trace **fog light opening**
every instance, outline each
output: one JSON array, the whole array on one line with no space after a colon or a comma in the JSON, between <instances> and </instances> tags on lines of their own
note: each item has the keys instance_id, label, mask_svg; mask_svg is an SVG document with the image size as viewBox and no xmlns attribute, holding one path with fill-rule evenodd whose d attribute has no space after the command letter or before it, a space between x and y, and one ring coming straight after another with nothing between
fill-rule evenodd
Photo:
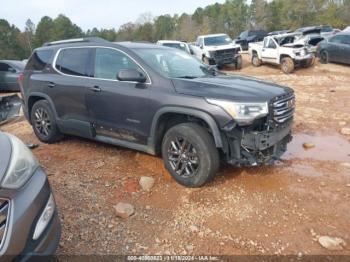
<instances>
[{"instance_id":1,"label":"fog light opening","mask_svg":"<svg viewBox=\"0 0 350 262\"><path fill-rule=\"evenodd\" d=\"M51 194L47 203L36 225L33 237L33 240L37 240L41 235L51 220L55 211L55 203L53 195Z\"/></svg>"}]
</instances>

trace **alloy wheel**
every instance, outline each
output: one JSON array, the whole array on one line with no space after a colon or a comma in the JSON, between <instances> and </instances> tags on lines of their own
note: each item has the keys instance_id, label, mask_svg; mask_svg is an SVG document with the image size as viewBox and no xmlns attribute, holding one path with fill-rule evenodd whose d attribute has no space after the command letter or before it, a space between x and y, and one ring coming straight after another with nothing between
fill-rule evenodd
<instances>
[{"instance_id":1,"label":"alloy wheel","mask_svg":"<svg viewBox=\"0 0 350 262\"><path fill-rule=\"evenodd\" d=\"M168 149L168 160L172 168L179 176L186 177L191 177L197 174L200 164L199 157L196 148L189 141L182 137L175 137L170 143Z\"/></svg>"},{"instance_id":2,"label":"alloy wheel","mask_svg":"<svg viewBox=\"0 0 350 262\"><path fill-rule=\"evenodd\" d=\"M34 126L38 133L39 133L44 136L49 136L51 131L51 123L50 118L48 113L44 108L40 107L36 109L35 113Z\"/></svg>"}]
</instances>

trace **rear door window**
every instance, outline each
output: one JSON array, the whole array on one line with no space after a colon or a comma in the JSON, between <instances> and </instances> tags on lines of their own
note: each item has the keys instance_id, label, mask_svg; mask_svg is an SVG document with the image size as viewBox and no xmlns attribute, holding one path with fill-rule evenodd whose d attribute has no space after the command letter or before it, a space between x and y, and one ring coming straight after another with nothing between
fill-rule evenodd
<instances>
[{"instance_id":1,"label":"rear door window","mask_svg":"<svg viewBox=\"0 0 350 262\"><path fill-rule=\"evenodd\" d=\"M61 72L68 75L77 76L91 76L90 69L92 48L67 48L69 49L64 49L60 51L56 61L55 68Z\"/></svg>"},{"instance_id":2,"label":"rear door window","mask_svg":"<svg viewBox=\"0 0 350 262\"><path fill-rule=\"evenodd\" d=\"M38 51L34 51L34 52L27 63L27 64L25 68L27 70L42 71L50 62L52 58L53 54L53 50L36 50Z\"/></svg>"},{"instance_id":3,"label":"rear door window","mask_svg":"<svg viewBox=\"0 0 350 262\"><path fill-rule=\"evenodd\" d=\"M6 72L10 71L10 67L11 68L8 64L4 63L0 63L0 72Z\"/></svg>"}]
</instances>

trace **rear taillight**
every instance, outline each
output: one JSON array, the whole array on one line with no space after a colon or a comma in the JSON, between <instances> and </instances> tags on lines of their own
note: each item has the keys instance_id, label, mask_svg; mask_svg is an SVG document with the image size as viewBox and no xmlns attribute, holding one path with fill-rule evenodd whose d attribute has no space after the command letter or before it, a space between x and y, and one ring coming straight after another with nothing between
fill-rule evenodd
<instances>
[{"instance_id":1,"label":"rear taillight","mask_svg":"<svg viewBox=\"0 0 350 262\"><path fill-rule=\"evenodd\" d=\"M23 93L23 89L24 75L23 73L20 73L18 78L17 81L20 87L22 93Z\"/></svg>"}]
</instances>

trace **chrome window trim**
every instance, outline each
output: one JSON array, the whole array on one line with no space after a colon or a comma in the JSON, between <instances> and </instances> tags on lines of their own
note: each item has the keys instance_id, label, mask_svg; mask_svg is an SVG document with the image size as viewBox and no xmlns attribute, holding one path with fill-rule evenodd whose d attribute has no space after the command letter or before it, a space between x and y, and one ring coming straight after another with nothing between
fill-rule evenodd
<instances>
[{"instance_id":1,"label":"chrome window trim","mask_svg":"<svg viewBox=\"0 0 350 262\"><path fill-rule=\"evenodd\" d=\"M6 198L0 198L0 200L3 200L8 202L8 208L6 221L4 233L0 243L0 251L2 251L5 243L5 241L7 238L7 234L9 229L10 219L11 212L12 206L11 200Z\"/></svg>"},{"instance_id":2,"label":"chrome window trim","mask_svg":"<svg viewBox=\"0 0 350 262\"><path fill-rule=\"evenodd\" d=\"M66 47L58 49L58 50L55 55L53 61L52 66L55 71L61 75L79 78L90 79L102 80L109 81L125 83L129 83L140 84L140 82L132 81L120 81L117 79L109 79L92 77L84 76L78 76L67 74L62 72L56 68L56 63L59 55L62 50L70 49L93 48L98 48L111 49L122 53L128 57L140 67L142 71L146 74L147 80L146 82L141 84L151 85L152 83L151 79L147 71L133 58L130 55L123 51L119 49L113 47L93 46L80 46L76 47Z\"/></svg>"}]
</instances>

